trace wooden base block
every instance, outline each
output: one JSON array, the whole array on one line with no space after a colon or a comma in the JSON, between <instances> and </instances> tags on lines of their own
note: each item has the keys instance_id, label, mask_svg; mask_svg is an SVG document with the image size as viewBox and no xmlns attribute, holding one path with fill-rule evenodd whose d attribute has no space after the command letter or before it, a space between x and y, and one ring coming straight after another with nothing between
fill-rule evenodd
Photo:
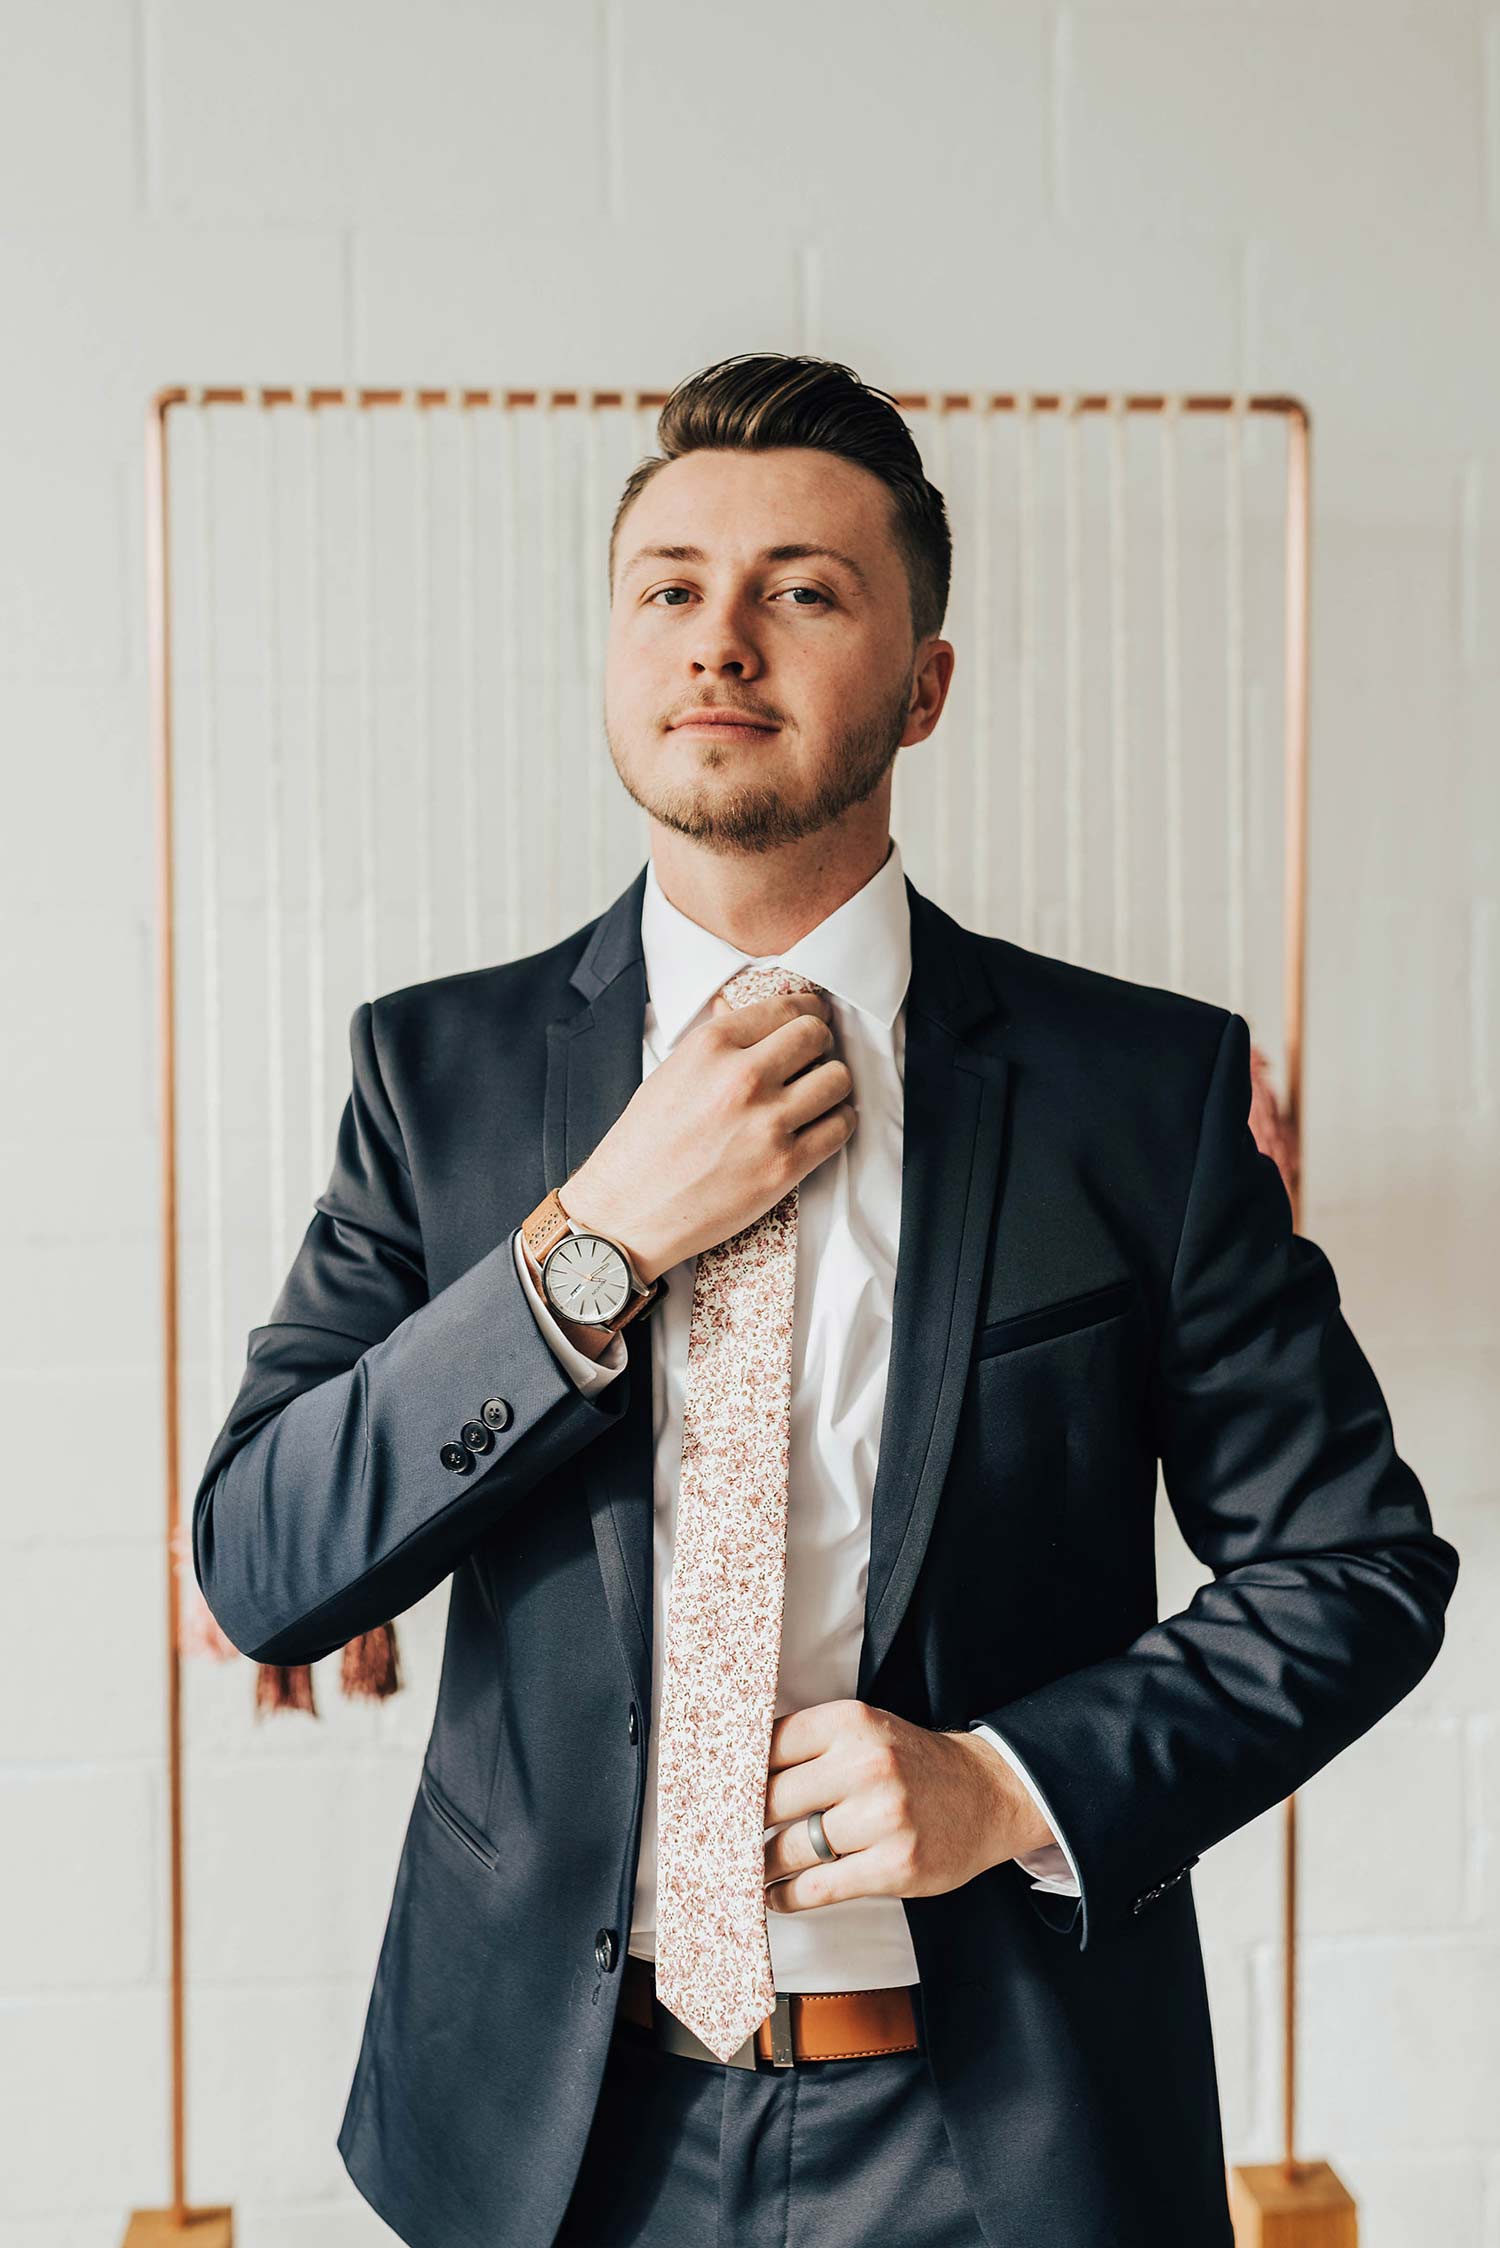
<instances>
[{"instance_id":1,"label":"wooden base block","mask_svg":"<svg viewBox=\"0 0 1500 2248\"><path fill-rule=\"evenodd\" d=\"M1290 2179L1281 2163L1233 2167L1229 2173L1229 2198L1236 2248L1358 2248L1357 2208L1353 2199L1326 2161L1299 2164Z\"/></svg>"},{"instance_id":2,"label":"wooden base block","mask_svg":"<svg viewBox=\"0 0 1500 2248\"><path fill-rule=\"evenodd\" d=\"M233 2248L233 2212L230 2206L186 2209L184 2225L175 2224L172 2209L137 2209L131 2213L121 2248L181 2248L182 2243L190 2243L192 2248Z\"/></svg>"}]
</instances>

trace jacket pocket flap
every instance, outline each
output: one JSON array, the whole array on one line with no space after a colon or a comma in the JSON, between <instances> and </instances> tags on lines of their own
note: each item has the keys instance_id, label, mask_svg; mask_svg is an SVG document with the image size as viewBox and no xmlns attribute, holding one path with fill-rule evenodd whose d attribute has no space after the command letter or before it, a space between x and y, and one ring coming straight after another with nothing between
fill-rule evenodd
<instances>
[{"instance_id":1,"label":"jacket pocket flap","mask_svg":"<svg viewBox=\"0 0 1500 2248\"><path fill-rule=\"evenodd\" d=\"M420 1783L420 1791L431 1811L458 1841L491 1870L495 1870L498 1860L498 1853L494 1845L478 1826L460 1810L440 1787L429 1771L423 1770Z\"/></svg>"},{"instance_id":2,"label":"jacket pocket flap","mask_svg":"<svg viewBox=\"0 0 1500 2248\"><path fill-rule=\"evenodd\" d=\"M981 1327L975 1341L973 1356L978 1359L1085 1328L1119 1314L1138 1292L1135 1277L1127 1277Z\"/></svg>"}]
</instances>

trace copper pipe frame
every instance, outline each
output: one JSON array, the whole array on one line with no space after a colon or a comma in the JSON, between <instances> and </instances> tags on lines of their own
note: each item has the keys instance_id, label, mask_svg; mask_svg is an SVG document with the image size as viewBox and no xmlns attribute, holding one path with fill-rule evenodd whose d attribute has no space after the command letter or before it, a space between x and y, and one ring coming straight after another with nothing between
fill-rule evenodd
<instances>
[{"instance_id":1,"label":"copper pipe frame","mask_svg":"<svg viewBox=\"0 0 1500 2248\"><path fill-rule=\"evenodd\" d=\"M661 406L667 391L410 386L168 386L158 389L148 404L145 455L150 718L156 809L162 1302L166 1508L167 1744L170 1887L171 2221L185 2230L185 1999L181 1652L173 1552L181 1511L175 1003L174 841L173 837L168 413L174 406L211 405L501 408L536 407L547 398L557 407ZM1303 1026L1305 995L1310 634L1310 415L1303 401L1287 395L1194 394L1175 399L1147 392L1119 400L1126 412L1224 414L1238 408L1287 420L1284 819L1284 903L1285 1113L1291 1142L1293 1226L1300 1226ZM1283 2172L1295 2179L1297 1893L1296 1794L1285 1800L1283 1983ZM1117 403L1110 394L942 392L891 393L901 411L1016 411L1101 413Z\"/></svg>"}]
</instances>

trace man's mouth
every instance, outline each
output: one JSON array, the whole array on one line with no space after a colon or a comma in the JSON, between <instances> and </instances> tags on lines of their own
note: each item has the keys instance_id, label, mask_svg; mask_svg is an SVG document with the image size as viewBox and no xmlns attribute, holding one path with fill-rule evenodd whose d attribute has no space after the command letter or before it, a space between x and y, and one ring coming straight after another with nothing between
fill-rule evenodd
<instances>
[{"instance_id":1,"label":"man's mouth","mask_svg":"<svg viewBox=\"0 0 1500 2248\"><path fill-rule=\"evenodd\" d=\"M724 714L705 713L676 723L671 730L687 730L705 732L728 736L747 736L764 735L779 729L771 725L730 717Z\"/></svg>"}]
</instances>

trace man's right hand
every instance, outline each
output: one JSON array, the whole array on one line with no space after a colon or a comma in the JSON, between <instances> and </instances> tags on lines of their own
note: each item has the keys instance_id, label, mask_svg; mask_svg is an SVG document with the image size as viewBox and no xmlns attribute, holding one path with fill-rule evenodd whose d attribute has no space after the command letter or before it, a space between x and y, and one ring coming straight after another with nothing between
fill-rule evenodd
<instances>
[{"instance_id":1,"label":"man's right hand","mask_svg":"<svg viewBox=\"0 0 1500 2248\"><path fill-rule=\"evenodd\" d=\"M676 1263L745 1229L851 1137L855 1126L851 1072L832 1053L831 1005L825 993L774 994L735 1008L719 993L710 1012L643 1081L608 1134L558 1192L567 1216L623 1243L645 1283Z\"/></svg>"}]
</instances>

